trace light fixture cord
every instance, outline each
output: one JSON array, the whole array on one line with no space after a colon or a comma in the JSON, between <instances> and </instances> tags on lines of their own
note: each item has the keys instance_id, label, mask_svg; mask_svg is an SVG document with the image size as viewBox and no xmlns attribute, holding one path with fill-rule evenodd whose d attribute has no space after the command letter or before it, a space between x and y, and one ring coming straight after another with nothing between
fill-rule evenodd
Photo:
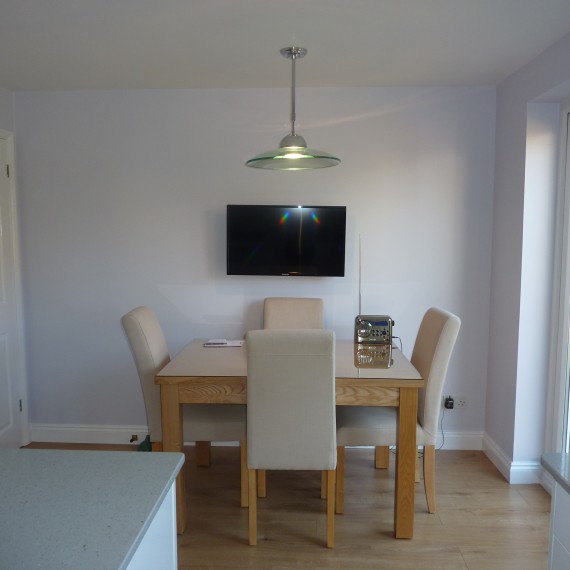
<instances>
[{"instance_id":1,"label":"light fixture cord","mask_svg":"<svg viewBox=\"0 0 570 570\"><path fill-rule=\"evenodd\" d=\"M296 118L295 103L295 76L296 78L295 69L295 64L297 55L293 49L291 53L292 65L292 71L291 94L291 135L295 135L295 122Z\"/></svg>"}]
</instances>

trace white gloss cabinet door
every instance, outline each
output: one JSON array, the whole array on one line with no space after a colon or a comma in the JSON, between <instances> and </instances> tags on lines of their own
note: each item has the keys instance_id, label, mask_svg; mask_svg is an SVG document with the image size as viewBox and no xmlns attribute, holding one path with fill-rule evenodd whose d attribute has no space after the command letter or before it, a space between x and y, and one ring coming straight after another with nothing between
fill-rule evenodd
<instances>
[{"instance_id":1,"label":"white gloss cabinet door","mask_svg":"<svg viewBox=\"0 0 570 570\"><path fill-rule=\"evenodd\" d=\"M127 570L177 570L177 545L176 520L175 482L174 482L152 521L146 533L127 567Z\"/></svg>"},{"instance_id":2,"label":"white gloss cabinet door","mask_svg":"<svg viewBox=\"0 0 570 570\"><path fill-rule=\"evenodd\" d=\"M549 570L568 570L570 567L570 554L566 548L564 548L558 539L553 535L551 542L551 547L549 565Z\"/></svg>"},{"instance_id":3,"label":"white gloss cabinet door","mask_svg":"<svg viewBox=\"0 0 570 570\"><path fill-rule=\"evenodd\" d=\"M552 498L551 518L550 541L549 564L549 570L568 570L570 567L570 495L557 483L555 483Z\"/></svg>"}]
</instances>

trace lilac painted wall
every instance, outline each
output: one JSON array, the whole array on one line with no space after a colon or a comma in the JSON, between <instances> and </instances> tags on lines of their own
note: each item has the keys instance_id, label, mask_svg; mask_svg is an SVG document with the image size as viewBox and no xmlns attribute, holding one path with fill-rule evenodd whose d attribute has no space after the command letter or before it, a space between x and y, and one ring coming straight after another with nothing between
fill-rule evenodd
<instances>
[{"instance_id":1,"label":"lilac painted wall","mask_svg":"<svg viewBox=\"0 0 570 570\"><path fill-rule=\"evenodd\" d=\"M350 338L358 306L358 240L362 242L362 310L392 315L408 356L423 312L431 305L440 305L462 316L463 325L445 389L469 399L465 410L446 416L446 430L481 436L484 428L491 266L492 196L494 166L495 88L470 88L312 88L298 89L298 130L313 147L332 151L343 159L339 167L309 172L264 172L244 167L244 160L275 145L287 131L288 89L267 89L16 93L16 115L29 378L34 425L134 425L144 423L144 409L134 366L120 326L119 317L135 305L148 304L157 311L173 353L194 337L241 337L247 329L261 327L262 298L277 295L324 297L326 323L341 338ZM346 204L348 223L346 278L314 278L228 277L225 273L225 205L237 203Z\"/></svg>"}]
</instances>

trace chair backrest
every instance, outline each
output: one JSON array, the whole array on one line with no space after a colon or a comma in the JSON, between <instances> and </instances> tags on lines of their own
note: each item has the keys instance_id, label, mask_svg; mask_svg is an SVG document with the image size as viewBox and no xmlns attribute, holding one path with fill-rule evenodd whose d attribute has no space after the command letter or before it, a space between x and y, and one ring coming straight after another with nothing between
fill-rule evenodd
<instances>
[{"instance_id":1,"label":"chair backrest","mask_svg":"<svg viewBox=\"0 0 570 570\"><path fill-rule=\"evenodd\" d=\"M271 297L264 300L264 329L322 329L324 326L324 321L323 300L319 298Z\"/></svg>"},{"instance_id":2,"label":"chair backrest","mask_svg":"<svg viewBox=\"0 0 570 570\"><path fill-rule=\"evenodd\" d=\"M134 309L122 317L122 326L130 346L137 370L142 388L151 442L162 442L161 411L160 387L154 383L155 374L171 360L163 332L154 312L150 308L142 306Z\"/></svg>"},{"instance_id":3,"label":"chair backrest","mask_svg":"<svg viewBox=\"0 0 570 570\"><path fill-rule=\"evenodd\" d=\"M418 420L424 431L425 444L436 444L439 416L442 404L443 389L449 363L461 324L459 317L442 309L431 307L425 314L420 325L411 357L411 362L425 380L425 387L419 390L418 403Z\"/></svg>"},{"instance_id":4,"label":"chair backrest","mask_svg":"<svg viewBox=\"0 0 570 570\"><path fill-rule=\"evenodd\" d=\"M336 438L334 332L329 330L292 329L288 330L261 330L248 332L246 336L247 358L247 466L252 469L325 470L336 468Z\"/></svg>"}]
</instances>

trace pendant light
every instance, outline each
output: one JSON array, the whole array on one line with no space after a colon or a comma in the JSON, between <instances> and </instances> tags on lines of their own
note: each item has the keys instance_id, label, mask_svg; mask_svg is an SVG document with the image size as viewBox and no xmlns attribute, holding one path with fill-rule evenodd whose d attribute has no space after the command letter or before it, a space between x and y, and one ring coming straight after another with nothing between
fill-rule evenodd
<instances>
[{"instance_id":1,"label":"pendant light","mask_svg":"<svg viewBox=\"0 0 570 570\"><path fill-rule=\"evenodd\" d=\"M291 108L290 120L291 126L290 133L282 139L278 149L264 152L257 155L246 162L247 166L264 169L275 170L299 170L314 169L334 166L340 163L340 159L323 151L308 148L304 138L295 132L295 61L304 57L307 53L306 48L294 47L288 47L280 50L282 56L292 61Z\"/></svg>"}]
</instances>

